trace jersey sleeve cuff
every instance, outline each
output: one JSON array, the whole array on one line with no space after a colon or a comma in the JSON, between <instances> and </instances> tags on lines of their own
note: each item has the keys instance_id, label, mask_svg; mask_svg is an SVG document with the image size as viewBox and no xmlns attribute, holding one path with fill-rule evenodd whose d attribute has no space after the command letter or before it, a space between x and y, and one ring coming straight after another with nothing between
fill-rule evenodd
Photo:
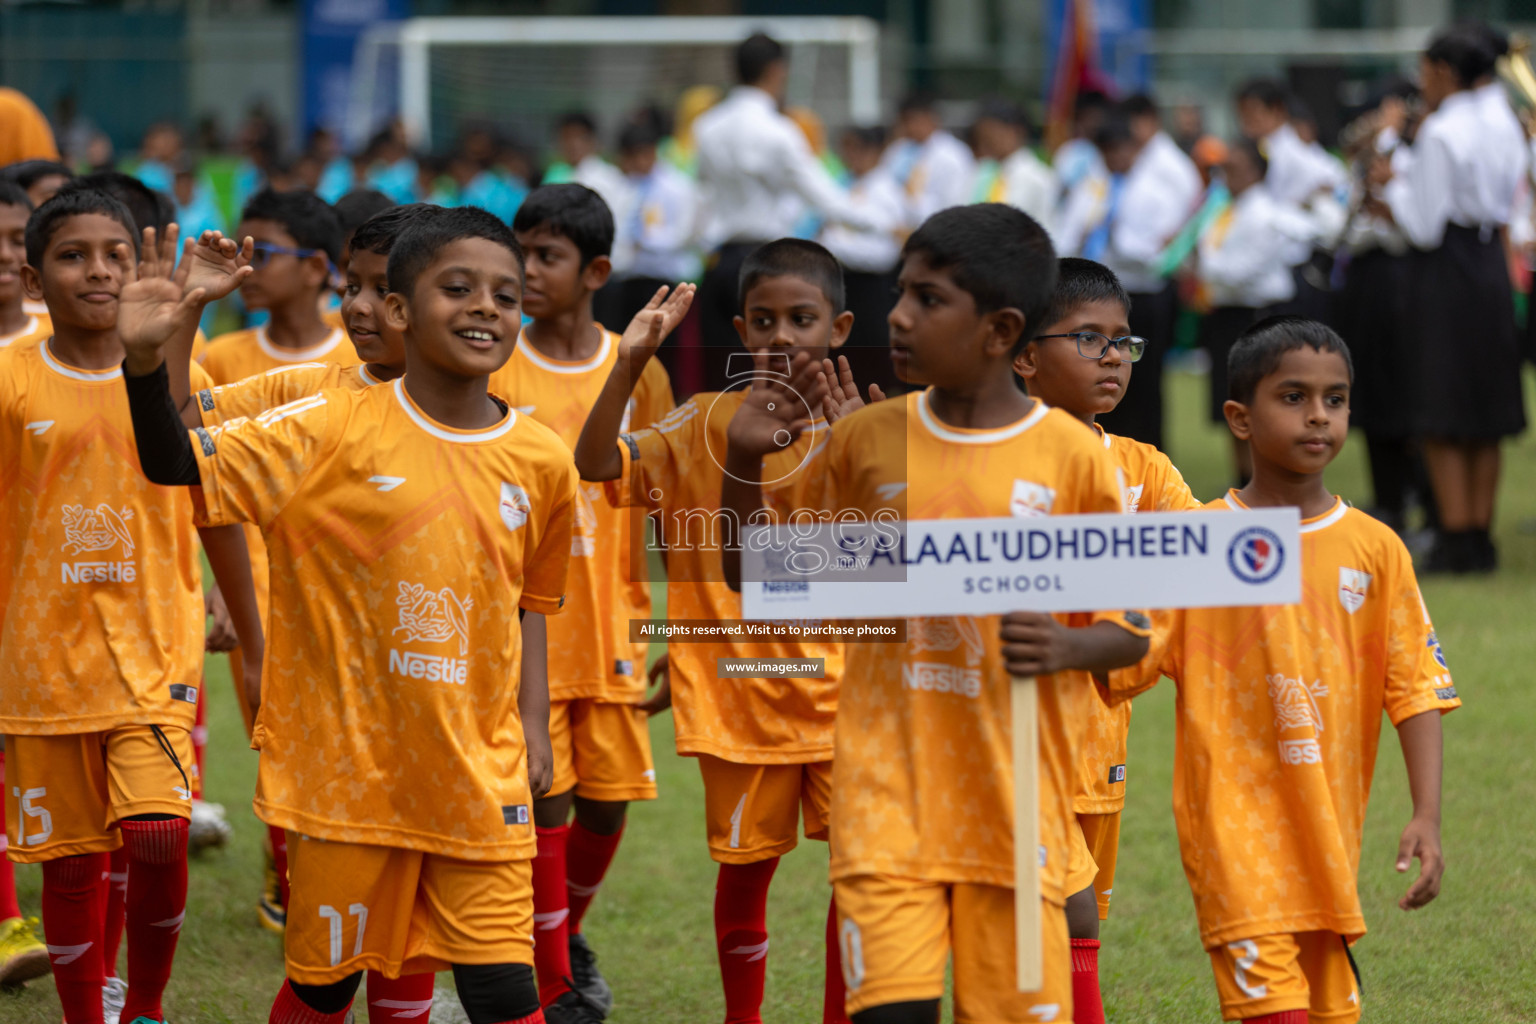
<instances>
[{"instance_id":1,"label":"jersey sleeve cuff","mask_svg":"<svg viewBox=\"0 0 1536 1024\"><path fill-rule=\"evenodd\" d=\"M1103 611L1094 613L1093 622L1111 622L1137 637L1148 638L1152 635L1152 619L1145 611L1135 610L1126 610L1122 611Z\"/></svg>"},{"instance_id":2,"label":"jersey sleeve cuff","mask_svg":"<svg viewBox=\"0 0 1536 1024\"><path fill-rule=\"evenodd\" d=\"M520 598L519 607L527 611L547 615L557 614L562 608L565 602L565 596L551 597L532 594L525 592Z\"/></svg>"},{"instance_id":3,"label":"jersey sleeve cuff","mask_svg":"<svg viewBox=\"0 0 1536 1024\"><path fill-rule=\"evenodd\" d=\"M621 461L621 473L617 479L603 482L605 497L614 508L632 507L644 504L634 492L638 482L636 475L636 464L640 457L639 447L632 434L625 433L619 436L615 442L619 450Z\"/></svg>"},{"instance_id":4,"label":"jersey sleeve cuff","mask_svg":"<svg viewBox=\"0 0 1536 1024\"><path fill-rule=\"evenodd\" d=\"M1442 715L1461 707L1461 702L1454 688L1449 687L1449 697L1443 698L1434 693L1424 694L1400 705L1395 705L1388 708L1389 718L1395 729L1407 720L1429 711L1439 711Z\"/></svg>"}]
</instances>

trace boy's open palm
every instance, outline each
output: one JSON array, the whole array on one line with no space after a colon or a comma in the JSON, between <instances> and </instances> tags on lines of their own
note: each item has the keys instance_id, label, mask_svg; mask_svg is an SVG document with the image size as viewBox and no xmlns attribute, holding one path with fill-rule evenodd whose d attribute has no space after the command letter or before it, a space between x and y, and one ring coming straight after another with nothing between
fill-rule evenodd
<instances>
[{"instance_id":1,"label":"boy's open palm","mask_svg":"<svg viewBox=\"0 0 1536 1024\"><path fill-rule=\"evenodd\" d=\"M830 358L822 360L822 385L828 393L823 401L823 415L830 424L865 406L882 400L886 397L878 386L872 382L868 387L869 399L867 403L860 395L847 357L839 355L835 366Z\"/></svg>"},{"instance_id":2,"label":"boy's open palm","mask_svg":"<svg viewBox=\"0 0 1536 1024\"><path fill-rule=\"evenodd\" d=\"M648 303L632 320L621 338L620 357L628 360L632 366L638 367L653 354L682 321L692 303L696 288L693 284L683 283L669 289L665 285L659 288Z\"/></svg>"},{"instance_id":3,"label":"boy's open palm","mask_svg":"<svg viewBox=\"0 0 1536 1024\"><path fill-rule=\"evenodd\" d=\"M205 294L202 289L186 289L188 270L185 260L179 269L176 257L177 225L170 224L162 240L157 241L155 228L144 228L142 251L136 278L123 288L119 298L118 330L129 360L143 363L141 373L152 370L160 363L160 350L177 331L189 326L200 314ZM131 266L132 254L124 244L119 255Z\"/></svg>"},{"instance_id":4,"label":"boy's open palm","mask_svg":"<svg viewBox=\"0 0 1536 1024\"><path fill-rule=\"evenodd\" d=\"M1445 865L1438 826L1432 821L1415 816L1402 832L1395 869L1400 873L1408 872L1414 859L1420 860L1420 874L1399 901L1400 909L1407 911L1424 907L1438 896Z\"/></svg>"},{"instance_id":5,"label":"boy's open palm","mask_svg":"<svg viewBox=\"0 0 1536 1024\"><path fill-rule=\"evenodd\" d=\"M791 446L812 423L807 411L820 408L826 395L820 362L802 351L793 357L790 380L786 381L770 369L770 353L766 351L753 352L755 371L752 386L728 426L728 440L731 450L749 456L761 457Z\"/></svg>"}]
</instances>

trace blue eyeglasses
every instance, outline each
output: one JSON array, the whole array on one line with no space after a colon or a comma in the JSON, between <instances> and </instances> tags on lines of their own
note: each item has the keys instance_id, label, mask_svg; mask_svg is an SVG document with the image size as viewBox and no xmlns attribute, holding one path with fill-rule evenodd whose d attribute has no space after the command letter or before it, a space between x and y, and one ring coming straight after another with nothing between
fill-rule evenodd
<instances>
[{"instance_id":1,"label":"blue eyeglasses","mask_svg":"<svg viewBox=\"0 0 1536 1024\"><path fill-rule=\"evenodd\" d=\"M1070 338L1075 339L1079 355L1086 359L1102 360L1112 345L1126 362L1138 362L1144 353L1147 343L1146 339L1136 336L1123 336L1112 339L1098 332L1082 331L1067 333L1037 336L1037 340L1051 338Z\"/></svg>"},{"instance_id":2,"label":"blue eyeglasses","mask_svg":"<svg viewBox=\"0 0 1536 1024\"><path fill-rule=\"evenodd\" d=\"M254 268L260 269L267 265L273 256L286 255L302 259L318 254L320 250L312 248L295 248L282 246L264 242L256 242L253 246L253 252L251 264Z\"/></svg>"}]
</instances>

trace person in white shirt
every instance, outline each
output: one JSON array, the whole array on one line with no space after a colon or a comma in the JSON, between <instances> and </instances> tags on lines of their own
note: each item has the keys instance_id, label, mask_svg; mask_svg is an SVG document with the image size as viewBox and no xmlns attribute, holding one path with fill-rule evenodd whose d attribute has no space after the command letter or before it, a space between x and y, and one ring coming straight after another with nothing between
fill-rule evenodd
<instances>
[{"instance_id":1,"label":"person in white shirt","mask_svg":"<svg viewBox=\"0 0 1536 1024\"><path fill-rule=\"evenodd\" d=\"M898 124L899 139L886 151L884 164L906 191L909 229L914 230L935 213L943 209L970 203L975 171L975 159L970 147L943 128L935 97L918 92L905 98L899 107Z\"/></svg>"},{"instance_id":2,"label":"person in white shirt","mask_svg":"<svg viewBox=\"0 0 1536 1024\"><path fill-rule=\"evenodd\" d=\"M1233 201L1211 223L1198 242L1197 276L1208 296L1211 309L1201 322L1201 343L1211 356L1209 415L1213 423L1225 424L1224 404L1228 397L1227 358L1236 339L1258 319L1284 312L1296 295L1295 281L1283 257L1288 247L1298 241L1311 243L1314 226L1295 206L1277 201L1265 184L1267 162L1254 141L1244 139L1231 144L1222 171ZM1232 439L1238 479L1245 480L1252 474L1247 444Z\"/></svg>"},{"instance_id":3,"label":"person in white shirt","mask_svg":"<svg viewBox=\"0 0 1536 1024\"><path fill-rule=\"evenodd\" d=\"M983 103L971 131L979 159L972 196L972 201L1007 203L1027 213L1053 236L1060 188L1055 172L1041 160L1028 145L1029 127L1024 112L1018 105L1006 100L993 99Z\"/></svg>"},{"instance_id":4,"label":"person in white shirt","mask_svg":"<svg viewBox=\"0 0 1536 1024\"><path fill-rule=\"evenodd\" d=\"M616 273L594 298L594 317L603 324L628 324L663 284L671 286L683 281L696 280L702 266L695 243L697 190L693 181L670 163L657 159L661 136L654 123L631 123L622 131L619 141L619 168L626 178L625 206L615 209L614 263L627 269ZM656 354L671 374L679 352L676 332Z\"/></svg>"},{"instance_id":5,"label":"person in white shirt","mask_svg":"<svg viewBox=\"0 0 1536 1024\"><path fill-rule=\"evenodd\" d=\"M808 208L825 220L867 229L876 226L847 202L847 195L813 153L802 130L779 110L788 80L787 56L781 43L759 32L741 43L736 52L738 84L724 100L699 117L694 126L700 196L699 224L703 248L709 255L698 298L706 360L703 374L708 390L724 389L729 352L741 351L741 343L731 322L737 310L738 274L748 255L761 244L792 234L799 213ZM804 205L785 201L795 195Z\"/></svg>"},{"instance_id":6,"label":"person in white shirt","mask_svg":"<svg viewBox=\"0 0 1536 1024\"><path fill-rule=\"evenodd\" d=\"M1106 420L1106 430L1163 448L1162 360L1171 342L1178 307L1173 283L1160 274L1156 264L1168 242L1197 211L1203 193L1199 174L1187 157L1160 130L1138 136L1131 118L1117 109L1101 126L1095 138L1106 173L1092 176L1071 192L1059 223L1060 251L1104 263L1116 273L1133 300L1129 322L1132 333L1147 339L1147 348L1137 367L1139 384Z\"/></svg>"},{"instance_id":7,"label":"person in white shirt","mask_svg":"<svg viewBox=\"0 0 1536 1024\"><path fill-rule=\"evenodd\" d=\"M1497 567L1497 553L1489 532L1497 495L1501 439L1521 432L1526 424L1519 372L1520 354L1503 239L1515 200L1507 166L1511 154L1491 138L1487 110L1474 85L1492 71L1494 56L1483 33L1460 24L1437 34L1421 59L1420 92L1429 111L1409 146L1373 166L1372 179L1382 190L1374 210L1392 219L1412 246L1410 344L1418 366L1417 394L1411 398L1439 513L1440 531L1425 568L1431 572L1489 572Z\"/></svg>"},{"instance_id":8,"label":"person in white shirt","mask_svg":"<svg viewBox=\"0 0 1536 1024\"><path fill-rule=\"evenodd\" d=\"M622 209L627 203L628 185L622 172L600 156L600 145L595 123L590 115L582 112L573 112L562 116L557 125L555 147L563 167L546 177L545 182L550 184L570 181L586 186L599 194L612 210Z\"/></svg>"},{"instance_id":9,"label":"person in white shirt","mask_svg":"<svg viewBox=\"0 0 1536 1024\"><path fill-rule=\"evenodd\" d=\"M875 226L864 229L832 224L823 229L818 240L844 265L845 307L855 315L851 333L839 352L848 358L855 379L859 384L876 383L887 396L904 390L890 362L887 317L894 303L896 276L902 242L906 234L906 206L903 191L880 161L886 144L886 132L881 126L847 128L841 135L838 154L851 175L848 204L862 211Z\"/></svg>"},{"instance_id":10,"label":"person in white shirt","mask_svg":"<svg viewBox=\"0 0 1536 1024\"><path fill-rule=\"evenodd\" d=\"M1079 93L1074 101L1073 136L1061 144L1052 155L1052 167L1058 177L1062 191L1058 204L1064 204L1074 189L1092 176L1104 174L1102 159L1093 139L1111 108L1109 98L1097 90L1085 90Z\"/></svg>"}]
</instances>

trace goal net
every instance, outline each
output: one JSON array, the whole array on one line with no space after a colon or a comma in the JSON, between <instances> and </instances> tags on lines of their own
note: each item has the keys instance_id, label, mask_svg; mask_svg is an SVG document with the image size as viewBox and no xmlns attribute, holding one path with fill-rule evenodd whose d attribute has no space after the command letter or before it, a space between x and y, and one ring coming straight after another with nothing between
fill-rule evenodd
<instances>
[{"instance_id":1,"label":"goal net","mask_svg":"<svg viewBox=\"0 0 1536 1024\"><path fill-rule=\"evenodd\" d=\"M851 17L586 17L580 18L444 17L412 19L373 27L358 43L350 91L347 141L354 146L395 117L400 117L414 146L431 151L443 151L469 126L490 124L523 145L545 141L560 115L577 110L592 114L603 139L610 143L627 115L641 105L655 104L670 113L685 90L701 84L728 88L734 81L733 54L737 44L755 31L766 31L788 47L791 73L786 103L814 110L829 132L849 124L875 123L881 116L879 26L870 19Z\"/></svg>"}]
</instances>

